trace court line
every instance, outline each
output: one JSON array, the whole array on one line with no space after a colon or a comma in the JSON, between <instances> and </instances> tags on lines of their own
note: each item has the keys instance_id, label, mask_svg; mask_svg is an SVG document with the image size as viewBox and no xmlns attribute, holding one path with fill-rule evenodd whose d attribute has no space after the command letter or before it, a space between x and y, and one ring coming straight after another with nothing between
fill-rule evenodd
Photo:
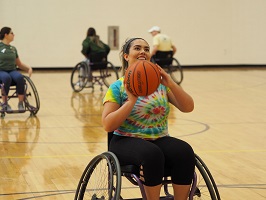
<instances>
[{"instance_id":1,"label":"court line","mask_svg":"<svg viewBox=\"0 0 266 200\"><path fill-rule=\"evenodd\" d=\"M73 154L51 155L46 155L28 156L0 156L1 159L23 159L40 158L54 158L71 157L94 157L100 154L100 153L96 154ZM197 151L197 153L201 152L199 153L236 153L251 152L249 153L258 152L266 152L266 149L256 149L258 150L250 149L246 149L240 150L242 149L238 149L234 150L215 150Z\"/></svg>"},{"instance_id":2,"label":"court line","mask_svg":"<svg viewBox=\"0 0 266 200\"><path fill-rule=\"evenodd\" d=\"M208 150L198 151L196 152L207 153L238 153L249 152L253 153L251 152L266 152L266 149L241 149L243 150L239 149L234 149L236 150Z\"/></svg>"},{"instance_id":3,"label":"court line","mask_svg":"<svg viewBox=\"0 0 266 200\"><path fill-rule=\"evenodd\" d=\"M0 194L0 196L10 196L28 194L38 194L34 196L32 197L20 198L17 200L23 200L40 198L45 197L60 195L72 193L74 193L77 191L75 190L56 190L54 191L49 191L31 192L24 192L10 193ZM240 189L260 189L265 190L266 188L266 184L228 184L224 184L220 185L217 185L218 189L221 188ZM139 188L134 186L131 186L127 187L123 187L120 189L137 189ZM43 193L51 193L49 194L41 194Z\"/></svg>"},{"instance_id":4,"label":"court line","mask_svg":"<svg viewBox=\"0 0 266 200\"><path fill-rule=\"evenodd\" d=\"M70 157L94 157L100 154L70 154L68 155L46 155L40 156L42 155L36 156L0 156L1 159L25 159L40 158L55 158Z\"/></svg>"}]
</instances>

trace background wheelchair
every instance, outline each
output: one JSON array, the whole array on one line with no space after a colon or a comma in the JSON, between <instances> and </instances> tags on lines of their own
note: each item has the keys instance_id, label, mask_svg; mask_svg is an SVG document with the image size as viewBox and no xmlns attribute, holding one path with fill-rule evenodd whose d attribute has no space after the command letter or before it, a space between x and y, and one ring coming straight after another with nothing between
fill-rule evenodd
<instances>
[{"instance_id":1,"label":"background wheelchair","mask_svg":"<svg viewBox=\"0 0 266 200\"><path fill-rule=\"evenodd\" d=\"M91 55L89 59L90 61L89 67L85 61L80 62L76 65L72 71L71 78L71 85L72 89L76 92L80 92L84 88L92 88L94 91L94 86L95 84L100 85L100 88L102 92L103 90L103 84L107 87L109 87L112 82L116 81L119 77L117 68L111 63L112 62L107 61L107 55L104 53L96 53L98 54ZM87 82L89 81L89 77L91 73L92 75L92 84L91 86L87 86Z\"/></svg>"},{"instance_id":2,"label":"background wheelchair","mask_svg":"<svg viewBox=\"0 0 266 200\"><path fill-rule=\"evenodd\" d=\"M181 83L183 80L183 70L178 60L173 57L173 52L171 51L164 51L166 52L161 51L157 51L155 56L153 56L151 61L158 64L160 66L168 73L177 84L181 84Z\"/></svg>"},{"instance_id":3,"label":"background wheelchair","mask_svg":"<svg viewBox=\"0 0 266 200\"><path fill-rule=\"evenodd\" d=\"M139 187L141 195L141 198L126 199L129 200L141 200L139 199L147 200L145 192L144 187L141 182L139 176L139 167L132 165L120 166L119 162L116 156L112 152L108 151L94 157L85 169L79 181L75 196L75 200L83 200L81 199L92 200L100 199L117 200L124 199L121 194L122 176L126 178L130 182L134 185ZM191 187L189 196L189 200L193 200L197 199L204 200L220 200L219 192L215 182L209 170L206 165L203 161L199 156L195 154L196 163L196 167L193 180ZM163 184L163 188L164 195L159 198L161 199L170 200L174 200L172 193L171 180L168 179L169 173L166 168ZM113 134L112 132L108 134L108 146Z\"/></svg>"},{"instance_id":4,"label":"background wheelchair","mask_svg":"<svg viewBox=\"0 0 266 200\"><path fill-rule=\"evenodd\" d=\"M10 104L12 108L12 110L10 111L4 110L2 109L0 110L1 116L3 119L5 117L5 113L11 114L18 113L23 113L27 111L31 112L30 113L30 116L34 116L36 115L40 108L40 102L38 93L36 88L34 84L31 79L28 76L24 76L23 74L25 84L24 85L24 102L25 110L19 111L20 110L15 110L17 103L18 95L17 95L15 83L11 83L11 85L9 93L7 100L8 104ZM1 93L0 95L5 94L4 86L1 82L0 84ZM1 108L2 108L2 106L5 102L2 101L2 96L1 95L0 104ZM16 99L16 103L15 101ZM14 100L14 104L13 102Z\"/></svg>"}]
</instances>

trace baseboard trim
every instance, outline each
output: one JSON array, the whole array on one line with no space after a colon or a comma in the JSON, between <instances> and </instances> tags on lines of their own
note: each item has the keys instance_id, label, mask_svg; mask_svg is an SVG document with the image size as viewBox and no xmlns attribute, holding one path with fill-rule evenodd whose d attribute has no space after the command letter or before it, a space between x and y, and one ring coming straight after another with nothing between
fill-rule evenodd
<instances>
[{"instance_id":1,"label":"baseboard trim","mask_svg":"<svg viewBox=\"0 0 266 200\"><path fill-rule=\"evenodd\" d=\"M219 68L229 68L227 69L234 68L245 68L249 69L264 68L266 67L266 64L230 64L232 65L226 64L227 65L223 64L222 65L220 64L218 65L214 64L210 64L208 65L183 65L181 66L185 69L195 69L208 68L212 69ZM71 70L74 68L72 67L33 67L33 70L67 70ZM120 66L115 66L118 68L120 68Z\"/></svg>"}]
</instances>

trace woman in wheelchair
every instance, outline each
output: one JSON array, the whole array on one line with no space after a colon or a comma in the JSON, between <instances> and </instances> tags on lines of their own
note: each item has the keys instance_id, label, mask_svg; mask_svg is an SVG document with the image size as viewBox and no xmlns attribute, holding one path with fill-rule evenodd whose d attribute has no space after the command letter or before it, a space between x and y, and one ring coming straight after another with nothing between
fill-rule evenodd
<instances>
[{"instance_id":1,"label":"woman in wheelchair","mask_svg":"<svg viewBox=\"0 0 266 200\"><path fill-rule=\"evenodd\" d=\"M124 77L111 84L103 100L104 105L102 115L102 121L104 128L107 132L114 132L110 145L110 149L118 158L121 165L135 165L139 166L141 178L143 182L148 200L159 200L160 194L165 168L169 169L173 185L175 200L185 200L187 199L195 168L195 156L193 150L189 144L179 139L170 136L168 132L168 117L170 109L169 102L182 112L191 112L194 108L194 102L191 96L184 91L180 86L176 84L166 72L159 66L162 78L161 83L156 91L152 94L148 96L140 97L135 96L128 91L124 82ZM143 38L133 38L126 41L122 48L121 53L122 66L124 70L138 60L150 60L151 57L149 44Z\"/></svg>"},{"instance_id":2,"label":"woman in wheelchair","mask_svg":"<svg viewBox=\"0 0 266 200\"><path fill-rule=\"evenodd\" d=\"M7 111L11 111L12 110L10 106L7 102L8 95L10 88L11 84L15 84L18 96L19 101L18 106L18 110L22 111L23 110L25 109L23 104L24 96L24 80L23 75L19 72L17 70L17 66L21 69L28 72L29 76L31 76L32 72L32 68L29 66L21 62L16 48L10 44L14 39L14 34L11 28L7 27L3 27L0 32L0 40L2 40L0 43L0 83L4 84L4 90L2 90L2 100L4 103L1 108Z\"/></svg>"},{"instance_id":3,"label":"woman in wheelchair","mask_svg":"<svg viewBox=\"0 0 266 200\"><path fill-rule=\"evenodd\" d=\"M106 44L101 41L98 35L96 35L96 31L94 28L90 27L87 31L87 35L85 39L83 40L82 44L82 48L81 52L85 57L85 61L89 67L89 64L92 57L98 53L103 53L107 56L108 55L110 51L110 47ZM91 86L92 82L92 70L90 70L89 78L88 83L89 85L87 86Z\"/></svg>"}]
</instances>

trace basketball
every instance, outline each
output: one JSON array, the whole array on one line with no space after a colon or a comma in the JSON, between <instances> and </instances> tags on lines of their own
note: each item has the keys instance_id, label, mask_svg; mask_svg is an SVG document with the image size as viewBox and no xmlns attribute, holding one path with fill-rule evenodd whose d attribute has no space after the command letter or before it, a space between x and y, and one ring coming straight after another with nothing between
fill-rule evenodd
<instances>
[{"instance_id":1,"label":"basketball","mask_svg":"<svg viewBox=\"0 0 266 200\"><path fill-rule=\"evenodd\" d=\"M137 96L147 96L153 93L158 87L160 83L161 79L161 77L159 69L155 64L149 61L144 60L140 60L129 66L125 73L125 83L127 86L128 90L132 93Z\"/></svg>"}]
</instances>

